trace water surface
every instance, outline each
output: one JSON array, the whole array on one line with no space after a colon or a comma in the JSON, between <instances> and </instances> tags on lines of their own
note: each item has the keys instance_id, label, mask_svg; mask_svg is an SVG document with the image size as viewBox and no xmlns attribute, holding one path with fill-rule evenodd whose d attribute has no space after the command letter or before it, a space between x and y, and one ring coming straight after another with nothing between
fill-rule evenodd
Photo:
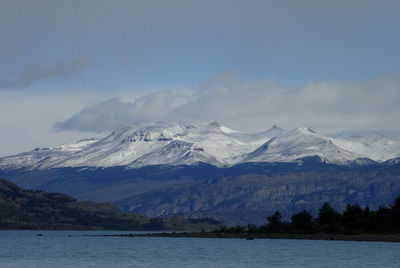
<instances>
[{"instance_id":1,"label":"water surface","mask_svg":"<svg viewBox=\"0 0 400 268\"><path fill-rule=\"evenodd\" d=\"M145 267L288 267L400 267L400 243L380 242L325 241L307 240L290 240L258 239L252 240L234 239L176 238L148 237L94 237L82 235L127 233L115 231L0 231L0 267Z\"/></svg>"}]
</instances>

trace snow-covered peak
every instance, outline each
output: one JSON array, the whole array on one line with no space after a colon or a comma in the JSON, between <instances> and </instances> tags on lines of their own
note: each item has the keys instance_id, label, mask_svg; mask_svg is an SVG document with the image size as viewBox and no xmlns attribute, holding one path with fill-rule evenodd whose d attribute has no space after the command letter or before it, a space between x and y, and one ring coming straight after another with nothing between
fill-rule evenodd
<instances>
[{"instance_id":1,"label":"snow-covered peak","mask_svg":"<svg viewBox=\"0 0 400 268\"><path fill-rule=\"evenodd\" d=\"M293 130L285 132L278 136L272 138L254 151L247 155L244 160L246 162L293 162L305 157L317 156L325 162L342 164L360 157L358 154L341 148L332 142L332 140L317 133L308 127L299 127Z\"/></svg>"},{"instance_id":2,"label":"snow-covered peak","mask_svg":"<svg viewBox=\"0 0 400 268\"><path fill-rule=\"evenodd\" d=\"M274 124L271 128L265 131L250 134L236 131L231 133L234 137L244 143L258 145L256 144L260 145L264 143L272 138L277 137L284 135L289 131L284 129L283 129L275 125Z\"/></svg>"},{"instance_id":3,"label":"snow-covered peak","mask_svg":"<svg viewBox=\"0 0 400 268\"><path fill-rule=\"evenodd\" d=\"M368 136L358 136L348 137L342 136L334 138L334 142L343 148L352 151L356 151L365 157L372 159L376 161L385 161L389 159L399 157L400 155L400 142L392 140L384 136L380 135L372 135Z\"/></svg>"},{"instance_id":4,"label":"snow-covered peak","mask_svg":"<svg viewBox=\"0 0 400 268\"><path fill-rule=\"evenodd\" d=\"M298 132L304 134L316 135L317 133L308 126L301 126L297 127L297 128L292 131L294 132Z\"/></svg>"},{"instance_id":5,"label":"snow-covered peak","mask_svg":"<svg viewBox=\"0 0 400 268\"><path fill-rule=\"evenodd\" d=\"M267 134L271 137L279 136L283 134L283 133L287 131L283 129L276 125L274 125L264 133L269 133Z\"/></svg>"},{"instance_id":6,"label":"snow-covered peak","mask_svg":"<svg viewBox=\"0 0 400 268\"><path fill-rule=\"evenodd\" d=\"M344 164L357 159L365 159L356 163L369 163L368 159L382 162L392 158L400 157L400 143L382 136L350 137L338 137L334 138L326 137L316 132L307 126L301 126L292 130L285 130L275 125L265 131L257 133L248 133L232 130L215 122L207 123L152 123L132 124L113 132L102 139L88 139L52 148L38 148L32 151L12 156L0 158L0 167L4 168L17 167L43 168L87 166L103 167L118 166L127 166L133 168L149 165L165 164L170 165L193 165L203 162L222 167L230 166L245 162L288 162L299 161L303 158L317 156L323 161L331 163Z\"/></svg>"}]
</instances>

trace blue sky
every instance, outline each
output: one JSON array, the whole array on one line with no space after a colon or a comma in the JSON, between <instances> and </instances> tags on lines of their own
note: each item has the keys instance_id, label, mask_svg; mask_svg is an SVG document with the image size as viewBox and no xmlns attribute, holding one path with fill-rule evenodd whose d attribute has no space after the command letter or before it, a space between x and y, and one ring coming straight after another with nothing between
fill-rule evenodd
<instances>
[{"instance_id":1,"label":"blue sky","mask_svg":"<svg viewBox=\"0 0 400 268\"><path fill-rule=\"evenodd\" d=\"M121 124L155 120L172 121L208 121L215 120L234 128L255 131L268 128L274 123L289 128L306 123L323 132L330 133L345 131L398 130L399 111L400 35L400 1L360 1L335 1L256 1L206 1L103 1L99 0L73 1L46 1L0 0L0 125L0 155L15 153L38 146L53 145L108 131ZM115 110L115 115L102 118L98 114L108 115ZM109 122L116 117L125 119ZM228 109L236 104L235 110ZM240 105L242 98L247 100Z\"/></svg>"}]
</instances>

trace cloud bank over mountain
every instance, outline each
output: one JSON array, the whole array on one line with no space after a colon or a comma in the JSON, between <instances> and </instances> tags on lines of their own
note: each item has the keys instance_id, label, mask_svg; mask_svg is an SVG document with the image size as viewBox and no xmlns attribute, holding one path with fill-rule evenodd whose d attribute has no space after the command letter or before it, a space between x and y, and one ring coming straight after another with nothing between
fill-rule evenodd
<instances>
[{"instance_id":1,"label":"cloud bank over mountain","mask_svg":"<svg viewBox=\"0 0 400 268\"><path fill-rule=\"evenodd\" d=\"M216 76L203 83L185 91L161 90L146 94L131 101L127 101L120 98L112 98L86 107L66 120L56 123L55 128L60 131L68 130L96 132L111 131L127 124L149 122L200 122L216 120L233 128L252 131L263 130L275 124L290 128L300 125L309 125L324 132L331 133L355 130L398 129L398 118L400 118L400 80L393 76L382 76L371 80L358 82L324 81L311 81L305 84L297 86L284 86L273 80L255 81L239 81L235 75L230 73L225 73Z\"/></svg>"}]
</instances>

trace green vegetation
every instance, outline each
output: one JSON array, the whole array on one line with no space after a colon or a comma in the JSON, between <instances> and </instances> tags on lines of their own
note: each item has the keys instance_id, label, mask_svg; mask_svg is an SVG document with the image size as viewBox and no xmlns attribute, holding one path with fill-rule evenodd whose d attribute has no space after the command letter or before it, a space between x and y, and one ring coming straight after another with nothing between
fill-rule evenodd
<instances>
[{"instance_id":1,"label":"green vegetation","mask_svg":"<svg viewBox=\"0 0 400 268\"><path fill-rule=\"evenodd\" d=\"M164 219L153 219L133 213L125 213L120 211L113 205L106 203L97 203L85 201L78 201L64 194L43 192L39 191L23 190L13 183L0 178L0 229L41 229L56 230L67 229L82 230L95 229L102 230L106 229L111 230L200 230L213 230L219 223L206 219L192 220L181 217L175 217Z\"/></svg>"},{"instance_id":2,"label":"green vegetation","mask_svg":"<svg viewBox=\"0 0 400 268\"><path fill-rule=\"evenodd\" d=\"M290 234L314 234L321 233L354 235L359 234L391 234L400 233L400 197L398 197L392 206L386 207L381 207L375 211L370 211L369 207L362 208L358 205L347 205L346 209L341 214L332 208L329 203L325 203L319 211L319 215L315 218L308 212L304 210L291 216L290 222L282 221L282 214L278 211L272 215L267 217L268 224L258 227L250 225L246 227L240 226L229 227L221 226L213 232L220 233L229 233L233 234L238 233L261 234L275 233Z\"/></svg>"}]
</instances>

